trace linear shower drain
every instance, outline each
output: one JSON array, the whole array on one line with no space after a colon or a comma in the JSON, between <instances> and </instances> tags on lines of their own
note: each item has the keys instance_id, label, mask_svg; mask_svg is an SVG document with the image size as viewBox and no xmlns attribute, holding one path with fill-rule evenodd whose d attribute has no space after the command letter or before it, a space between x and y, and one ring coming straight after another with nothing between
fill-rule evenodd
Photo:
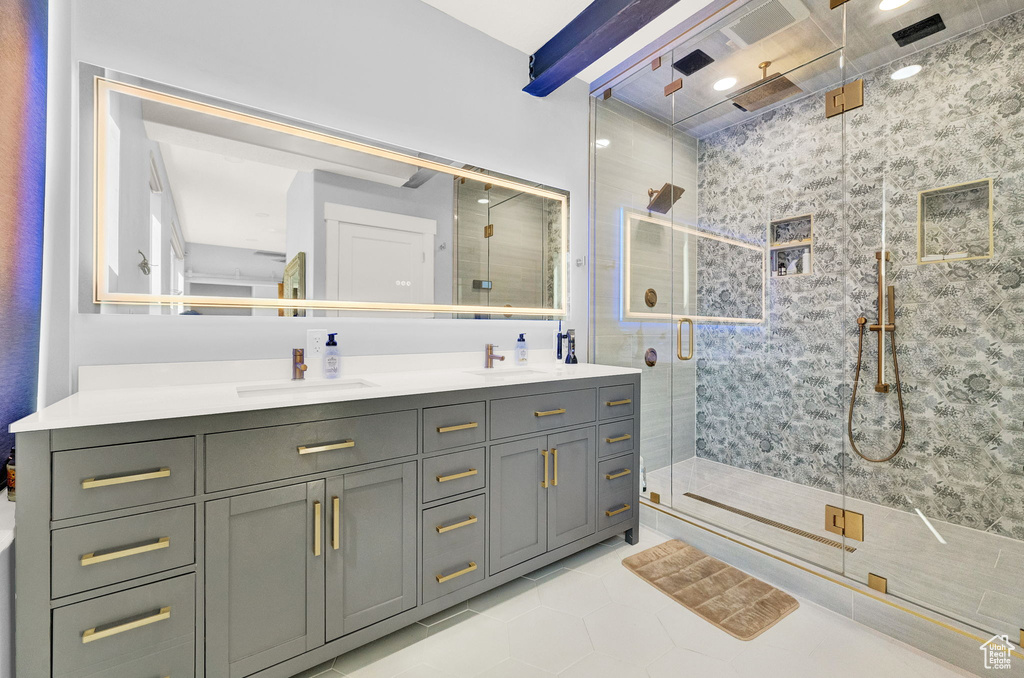
<instances>
[{"instance_id":1,"label":"linear shower drain","mask_svg":"<svg viewBox=\"0 0 1024 678\"><path fill-rule=\"evenodd\" d=\"M766 518L694 493L686 492L685 496L761 523L801 536L837 549L843 549L847 552L852 553L856 551L855 547L844 545L837 541Z\"/></svg>"}]
</instances>

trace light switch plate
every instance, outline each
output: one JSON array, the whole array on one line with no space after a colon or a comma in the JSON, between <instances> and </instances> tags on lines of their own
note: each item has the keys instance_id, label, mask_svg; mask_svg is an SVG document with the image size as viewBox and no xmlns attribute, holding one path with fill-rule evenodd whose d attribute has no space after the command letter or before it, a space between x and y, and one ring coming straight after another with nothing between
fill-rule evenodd
<instances>
[{"instance_id":1,"label":"light switch plate","mask_svg":"<svg viewBox=\"0 0 1024 678\"><path fill-rule=\"evenodd\" d=\"M306 335L306 342L305 355L307 359L314 358L321 358L323 357L328 336L328 331L319 329L308 329Z\"/></svg>"}]
</instances>

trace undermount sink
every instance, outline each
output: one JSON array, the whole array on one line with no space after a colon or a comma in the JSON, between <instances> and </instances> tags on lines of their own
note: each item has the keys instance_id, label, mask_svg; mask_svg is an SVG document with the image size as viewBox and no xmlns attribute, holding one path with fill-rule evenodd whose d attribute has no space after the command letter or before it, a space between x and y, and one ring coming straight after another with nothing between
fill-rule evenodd
<instances>
[{"instance_id":1,"label":"undermount sink","mask_svg":"<svg viewBox=\"0 0 1024 678\"><path fill-rule=\"evenodd\" d=\"M495 381L499 382L514 381L538 376L548 374L548 372L525 368L514 368L510 369L485 369L468 371L467 373L472 375L481 377L489 381Z\"/></svg>"},{"instance_id":2,"label":"undermount sink","mask_svg":"<svg viewBox=\"0 0 1024 678\"><path fill-rule=\"evenodd\" d=\"M377 384L361 379L341 379L310 382L298 381L291 381L280 383L240 386L236 389L239 397L248 397L280 394L348 390L377 387Z\"/></svg>"}]
</instances>

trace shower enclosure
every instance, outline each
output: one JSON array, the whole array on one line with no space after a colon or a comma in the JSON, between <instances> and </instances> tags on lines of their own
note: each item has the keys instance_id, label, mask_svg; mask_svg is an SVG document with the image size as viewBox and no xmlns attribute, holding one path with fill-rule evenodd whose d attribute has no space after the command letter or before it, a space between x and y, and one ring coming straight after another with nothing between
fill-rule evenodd
<instances>
[{"instance_id":1,"label":"shower enclosure","mask_svg":"<svg viewBox=\"0 0 1024 678\"><path fill-rule=\"evenodd\" d=\"M1015 640L1024 624L1024 248L1024 61L1024 0L911 0L900 3L854 0L832 10L826 0L754 0L713 18L692 38L595 93L592 103L592 341L596 361L643 368L642 442L649 499L972 625L987 634L1005 633ZM850 410L859 360L859 391Z\"/></svg>"}]
</instances>

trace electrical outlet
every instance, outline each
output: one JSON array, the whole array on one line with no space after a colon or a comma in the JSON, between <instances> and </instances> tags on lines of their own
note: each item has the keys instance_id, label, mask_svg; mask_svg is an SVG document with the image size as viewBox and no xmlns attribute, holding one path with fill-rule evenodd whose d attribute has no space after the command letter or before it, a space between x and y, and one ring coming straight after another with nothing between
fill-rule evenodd
<instances>
[{"instance_id":1,"label":"electrical outlet","mask_svg":"<svg viewBox=\"0 0 1024 678\"><path fill-rule=\"evenodd\" d=\"M307 359L312 358L321 358L323 357L328 336L328 331L317 329L307 329L305 356Z\"/></svg>"}]
</instances>

